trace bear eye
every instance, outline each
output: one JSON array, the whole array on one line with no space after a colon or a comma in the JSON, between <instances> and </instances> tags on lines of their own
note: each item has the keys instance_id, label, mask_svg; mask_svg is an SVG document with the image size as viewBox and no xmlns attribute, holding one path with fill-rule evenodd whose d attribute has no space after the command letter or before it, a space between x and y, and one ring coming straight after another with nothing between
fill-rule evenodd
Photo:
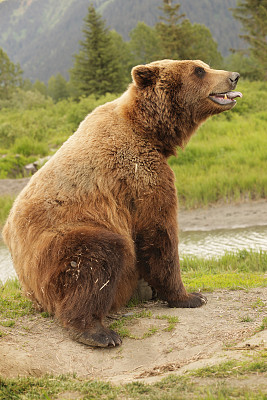
<instances>
[{"instance_id":1,"label":"bear eye","mask_svg":"<svg viewBox=\"0 0 267 400\"><path fill-rule=\"evenodd\" d=\"M196 75L201 78L203 78L206 73L206 71L201 67L196 67L194 72L195 74Z\"/></svg>"}]
</instances>

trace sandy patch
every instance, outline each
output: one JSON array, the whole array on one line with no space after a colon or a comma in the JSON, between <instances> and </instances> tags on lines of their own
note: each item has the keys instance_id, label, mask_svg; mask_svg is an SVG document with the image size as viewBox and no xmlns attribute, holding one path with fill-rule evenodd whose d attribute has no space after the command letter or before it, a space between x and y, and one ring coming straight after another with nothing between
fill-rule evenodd
<instances>
[{"instance_id":1,"label":"sandy patch","mask_svg":"<svg viewBox=\"0 0 267 400\"><path fill-rule=\"evenodd\" d=\"M266 314L267 298L267 289L259 288L248 291L229 291L223 290L207 294L208 304L200 309L170 309L163 302L147 303L141 308L151 311L152 318L139 318L129 324L128 328L133 335L140 338L153 327L157 327L158 331L151 336L143 339L136 339L124 338L121 347L109 349L95 349L72 341L61 327L51 319L45 319L38 314L30 318L25 316L12 328L0 328L8 334L0 339L0 375L7 377L25 376L29 375L38 376L47 373L57 374L76 373L79 377L106 380L116 383L123 383L139 380L146 382L152 382L160 379L170 373L182 374L187 370L193 369L254 353L266 347L267 331L256 332ZM168 324L166 320L155 318L162 315L177 316L179 321L171 332L166 330ZM123 309L122 313L141 311L137 309ZM251 322L243 322L248 315ZM229 343L232 347L228 348Z\"/></svg>"},{"instance_id":2,"label":"sandy patch","mask_svg":"<svg viewBox=\"0 0 267 400\"><path fill-rule=\"evenodd\" d=\"M179 213L179 229L182 231L193 231L223 229L228 229L243 228L257 226L267 226L267 200L259 200L259 201L236 203L238 204L221 204L212 206L202 209L194 209L189 211L181 210Z\"/></svg>"},{"instance_id":3,"label":"sandy patch","mask_svg":"<svg viewBox=\"0 0 267 400\"><path fill-rule=\"evenodd\" d=\"M25 187L28 182L29 182L30 178L23 178L19 179L1 179L0 182L0 196L1 196L12 195L10 196L16 195Z\"/></svg>"}]
</instances>

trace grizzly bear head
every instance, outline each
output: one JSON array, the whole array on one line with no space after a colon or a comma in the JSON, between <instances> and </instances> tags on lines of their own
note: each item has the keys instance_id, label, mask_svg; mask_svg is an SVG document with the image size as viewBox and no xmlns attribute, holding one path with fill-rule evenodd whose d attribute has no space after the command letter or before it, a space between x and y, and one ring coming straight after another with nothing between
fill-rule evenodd
<instances>
[{"instance_id":1,"label":"grizzly bear head","mask_svg":"<svg viewBox=\"0 0 267 400\"><path fill-rule=\"evenodd\" d=\"M183 60L184 61L162 60L134 67L132 71L133 83L130 89L134 92L134 101L131 110L134 119L145 132L164 146L166 155L175 154L175 147L179 146L183 147L201 123L205 121L208 117L230 109L236 104L235 97L242 97L242 93L233 91L238 83L239 73L212 69L206 64L201 61Z\"/></svg>"}]
</instances>

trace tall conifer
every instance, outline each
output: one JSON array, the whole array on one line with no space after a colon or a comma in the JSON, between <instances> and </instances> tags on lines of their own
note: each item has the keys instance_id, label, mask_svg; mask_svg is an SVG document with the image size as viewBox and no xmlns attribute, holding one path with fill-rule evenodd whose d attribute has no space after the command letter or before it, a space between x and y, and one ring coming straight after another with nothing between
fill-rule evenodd
<instances>
[{"instance_id":1,"label":"tall conifer","mask_svg":"<svg viewBox=\"0 0 267 400\"><path fill-rule=\"evenodd\" d=\"M155 27L159 37L162 50L162 58L181 59L200 59L210 64L214 67L220 67L222 63L222 57L217 48L217 44L214 40L208 28L203 25L197 24L191 24L189 20L185 19L185 14L180 14L180 4L176 3L176 1L168 0L163 0L163 4L160 8L164 15L160 17L161 21Z\"/></svg>"},{"instance_id":2,"label":"tall conifer","mask_svg":"<svg viewBox=\"0 0 267 400\"><path fill-rule=\"evenodd\" d=\"M75 55L75 62L74 67L71 71L71 78L76 83L82 94L87 95L94 94L100 96L108 92L118 92L122 91L123 81L123 77L121 73L121 66L119 57L119 53L115 45L111 35L107 28L105 27L105 23L102 19L101 15L97 13L92 3L88 9L88 13L85 19L84 27L82 31L84 35L84 40L80 41L80 50L79 54Z\"/></svg>"},{"instance_id":3,"label":"tall conifer","mask_svg":"<svg viewBox=\"0 0 267 400\"><path fill-rule=\"evenodd\" d=\"M15 64L9 59L8 55L4 52L2 48L0 48L0 99L8 99L11 95L14 89L22 83L22 71L19 64Z\"/></svg>"},{"instance_id":4,"label":"tall conifer","mask_svg":"<svg viewBox=\"0 0 267 400\"><path fill-rule=\"evenodd\" d=\"M267 78L267 45L267 0L242 0L238 1L236 9L232 9L234 17L240 21L243 25L244 35L241 35L242 38L249 43L250 47L250 51L252 56L262 68L262 73L266 80Z\"/></svg>"},{"instance_id":5,"label":"tall conifer","mask_svg":"<svg viewBox=\"0 0 267 400\"><path fill-rule=\"evenodd\" d=\"M185 16L185 14L179 14L180 4L172 4L172 0L163 0L163 4L158 8L163 12L163 16L159 17L162 22L160 22L156 25L156 29L160 38L162 47L164 50L164 57L168 58L173 59L179 58L179 50L182 45L180 38L180 22Z\"/></svg>"}]
</instances>

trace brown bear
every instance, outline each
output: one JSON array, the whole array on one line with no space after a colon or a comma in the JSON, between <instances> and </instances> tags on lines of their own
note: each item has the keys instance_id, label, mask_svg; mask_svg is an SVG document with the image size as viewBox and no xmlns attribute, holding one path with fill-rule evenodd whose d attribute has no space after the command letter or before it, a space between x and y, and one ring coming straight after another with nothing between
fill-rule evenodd
<instances>
[{"instance_id":1,"label":"brown bear","mask_svg":"<svg viewBox=\"0 0 267 400\"><path fill-rule=\"evenodd\" d=\"M105 347L120 345L121 340L118 334L103 325L103 319L112 310L117 309L128 301L137 286L138 279L142 278L157 291L159 297L167 302L170 307L199 307L207 301L200 293L187 293L181 279L178 252L178 226L177 221L178 205L174 175L167 162L168 157L175 154L177 146L184 147L199 125L210 116L232 108L237 102L233 99L242 93L230 91L236 87L239 73L212 69L201 61L182 61L164 60L144 65L136 66L132 71L133 82L121 97L98 108L85 118L77 130L45 165L34 175L15 201L3 231L4 239L10 249L17 274L26 294L43 309L54 315L66 327L73 338L88 345Z\"/></svg>"}]
</instances>

